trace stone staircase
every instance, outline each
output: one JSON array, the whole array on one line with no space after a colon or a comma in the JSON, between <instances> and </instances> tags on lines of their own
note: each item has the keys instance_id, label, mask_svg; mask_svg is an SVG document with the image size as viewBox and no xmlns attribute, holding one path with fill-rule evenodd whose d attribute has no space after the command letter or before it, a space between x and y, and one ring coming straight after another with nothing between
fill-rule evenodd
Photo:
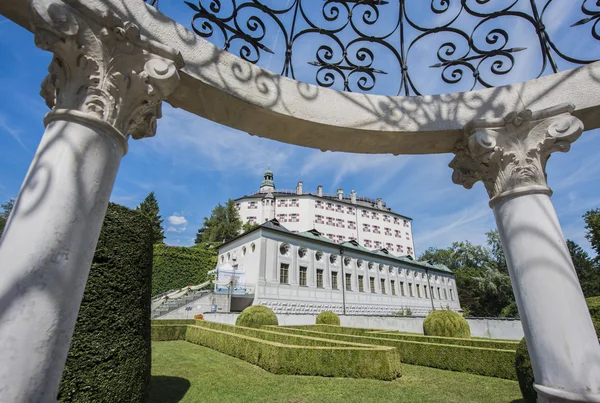
<instances>
[{"instance_id":1,"label":"stone staircase","mask_svg":"<svg viewBox=\"0 0 600 403\"><path fill-rule=\"evenodd\" d=\"M159 307L151 312L151 319L155 319L162 316L167 314L181 307L191 303L199 299L212 293L212 290L199 290L190 293L182 298L168 300Z\"/></svg>"}]
</instances>

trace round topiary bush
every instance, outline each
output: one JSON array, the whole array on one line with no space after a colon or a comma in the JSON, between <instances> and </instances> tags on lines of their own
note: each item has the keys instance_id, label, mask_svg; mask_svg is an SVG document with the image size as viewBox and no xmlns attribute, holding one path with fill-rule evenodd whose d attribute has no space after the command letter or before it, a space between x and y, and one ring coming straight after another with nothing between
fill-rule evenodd
<instances>
[{"instance_id":1,"label":"round topiary bush","mask_svg":"<svg viewBox=\"0 0 600 403\"><path fill-rule=\"evenodd\" d=\"M333 312L329 311L323 311L317 316L316 320L316 324L335 325L340 325L340 319L338 315Z\"/></svg>"},{"instance_id":2,"label":"round topiary bush","mask_svg":"<svg viewBox=\"0 0 600 403\"><path fill-rule=\"evenodd\" d=\"M439 336L463 338L470 338L470 328L466 320L456 312L449 310L434 310L426 318L423 323L424 334L431 336Z\"/></svg>"},{"instance_id":3,"label":"round topiary bush","mask_svg":"<svg viewBox=\"0 0 600 403\"><path fill-rule=\"evenodd\" d=\"M278 321L277 317L273 311L267 307L258 305L254 305L244 309L238 317L236 321L236 326L250 327L255 328L259 328L264 325L278 325Z\"/></svg>"},{"instance_id":4,"label":"round topiary bush","mask_svg":"<svg viewBox=\"0 0 600 403\"><path fill-rule=\"evenodd\" d=\"M522 339L517 348L515 362L515 368L521 392L526 403L535 403L537 400L537 394L534 388L534 376L525 338Z\"/></svg>"}]
</instances>

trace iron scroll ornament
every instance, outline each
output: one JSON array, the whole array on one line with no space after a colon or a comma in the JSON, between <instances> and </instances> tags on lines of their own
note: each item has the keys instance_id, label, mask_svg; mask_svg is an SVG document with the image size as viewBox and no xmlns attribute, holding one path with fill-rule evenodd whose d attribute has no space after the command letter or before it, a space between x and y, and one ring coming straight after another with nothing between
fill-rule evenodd
<instances>
[{"instance_id":1,"label":"iron scroll ornament","mask_svg":"<svg viewBox=\"0 0 600 403\"><path fill-rule=\"evenodd\" d=\"M432 0L428 3L418 0L271 0L197 0L184 2L194 13L191 24L194 32L251 63L261 63L267 54L270 58L278 55L281 60L280 75L299 80L298 71L308 65L313 67L314 79L303 79L325 87L333 87L347 91L374 92L378 81L393 73L398 79L384 90L390 95L421 95L428 92L413 74L423 69L412 65L424 48L432 55L435 51L427 43L435 43L435 39L444 38L436 44L435 62L423 67L438 71L445 86L460 86L465 90L498 85L498 79L520 70L515 68L519 53L536 52L540 67L528 79L559 71L559 64L568 68L597 61L571 55L551 38L544 22L552 6L561 0ZM600 0L581 0L580 17L570 27L590 27L592 41L600 41ZM521 37L511 38L512 27L526 26L532 37L521 46ZM303 57L308 41L313 54L312 61ZM272 45L275 34L281 44L278 52ZM425 21L436 20L436 26L427 26ZM157 7L159 0L147 0Z\"/></svg>"}]
</instances>

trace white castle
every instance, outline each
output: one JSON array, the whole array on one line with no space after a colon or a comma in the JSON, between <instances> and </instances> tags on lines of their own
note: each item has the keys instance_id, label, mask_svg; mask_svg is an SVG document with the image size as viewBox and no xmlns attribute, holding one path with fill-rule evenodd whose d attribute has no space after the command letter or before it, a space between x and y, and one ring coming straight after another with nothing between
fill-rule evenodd
<instances>
[{"instance_id":1,"label":"white castle","mask_svg":"<svg viewBox=\"0 0 600 403\"><path fill-rule=\"evenodd\" d=\"M277 313L300 314L313 314L328 310L339 313L367 315L387 315L397 312L425 315L433 309L451 309L459 312L460 308L453 272L443 265L415 261L410 219L388 209L380 198L373 200L358 197L353 190L348 197L340 188L337 195L324 195L320 185L316 194L304 192L300 181L295 191L276 190L270 168L265 173L259 192L236 200L242 221L261 225L220 246L217 267L211 272L217 274L215 293L231 295L227 310L239 311L251 304L268 306Z\"/></svg>"}]
</instances>

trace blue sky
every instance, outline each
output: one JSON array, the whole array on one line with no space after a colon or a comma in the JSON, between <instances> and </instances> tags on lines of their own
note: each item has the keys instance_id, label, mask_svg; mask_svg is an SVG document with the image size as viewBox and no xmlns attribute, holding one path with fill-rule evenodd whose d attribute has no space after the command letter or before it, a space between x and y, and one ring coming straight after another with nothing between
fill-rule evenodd
<instances>
[{"instance_id":1,"label":"blue sky","mask_svg":"<svg viewBox=\"0 0 600 403\"><path fill-rule=\"evenodd\" d=\"M324 185L324 191L334 193L338 187L369 197L382 197L393 210L413 218L414 238L417 255L430 246L446 247L453 241L467 240L484 244L486 231L495 227L492 211L488 207L488 196L480 183L469 191L451 182L451 171L447 166L453 155L397 156L323 152L260 138L225 127L165 104L156 137L140 141L130 140L130 150L122 162L110 200L134 208L151 191L155 191L165 223L166 243L176 245L192 245L196 230L215 204L250 193L258 188L264 171L269 163L273 169L277 188L294 189L298 180L303 180L305 190L315 191L318 184ZM0 22L0 180L0 202L16 196L44 130L42 120L48 110L38 92L52 55L35 47L31 33L2 18ZM553 199L566 237L579 243L589 251L590 247L584 237L584 223L581 216L588 210L600 206L599 165L596 150L600 149L600 137L596 130L585 132L568 153L554 153L548 164L548 180L555 193ZM162 0L161 10L188 27L191 14L180 3ZM580 37L571 35L573 49L582 48ZM443 87L427 87L428 92L444 92ZM523 59L521 65L535 65L535 59ZM527 80L531 70L515 71ZM275 60L270 60L271 66L276 72ZM416 48L416 54L427 49ZM427 77L415 76L424 82Z\"/></svg>"}]
</instances>

